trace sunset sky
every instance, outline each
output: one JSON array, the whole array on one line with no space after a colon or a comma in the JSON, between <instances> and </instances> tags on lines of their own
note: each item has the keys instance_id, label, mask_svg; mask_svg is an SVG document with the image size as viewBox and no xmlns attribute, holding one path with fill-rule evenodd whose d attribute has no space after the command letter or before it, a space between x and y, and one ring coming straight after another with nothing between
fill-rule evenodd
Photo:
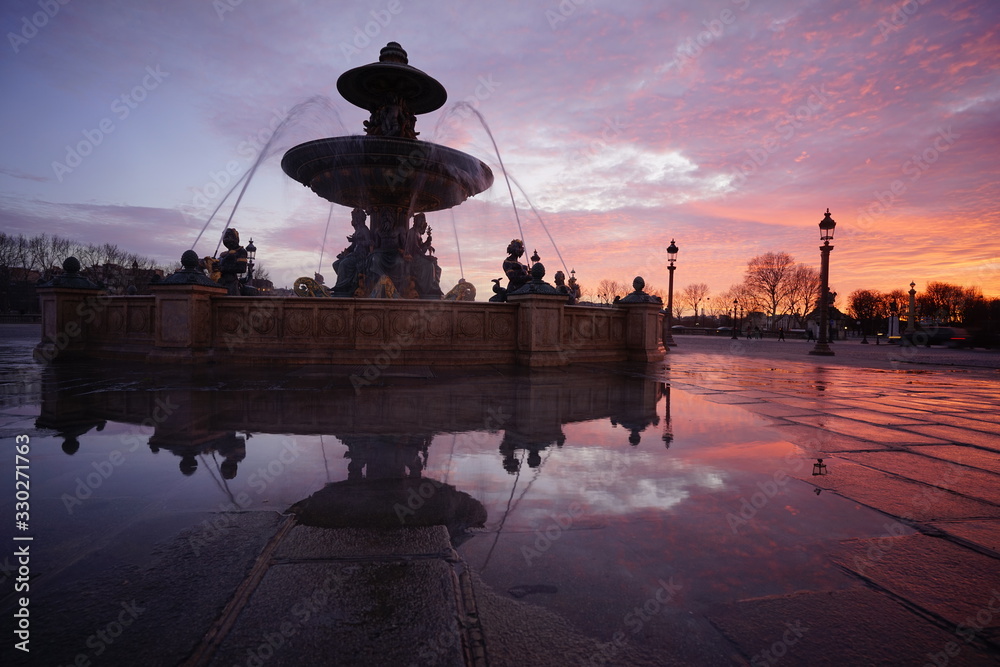
<instances>
[{"instance_id":1,"label":"sunset sky","mask_svg":"<svg viewBox=\"0 0 1000 667\"><path fill-rule=\"evenodd\" d=\"M310 139L361 133L368 114L341 99L335 81L345 70L374 61L387 41L399 41L412 64L438 79L450 93L445 108L417 118L419 137L468 152L490 165L498 178L492 189L451 210L428 214L447 291L463 273L486 299L510 239L523 234L529 253L536 248L549 271L574 268L586 290L605 277L628 283L638 273L653 287L667 287L666 247L673 237L680 248L675 287L705 281L715 295L740 280L749 257L768 251L786 251L802 262L819 266L819 222L828 206L837 224L830 285L843 296L861 287L889 290L936 280L981 287L986 294L1000 295L1000 2L814 0L468 2L257 0L107 1L9 0L0 11L6 50L0 63L5 102L0 113L0 229L8 233L47 234L117 245L172 265L186 248L213 255L236 196L228 201L197 244L200 231L229 188L252 165L276 124L293 115L262 161L233 220L245 244L251 237L278 287L317 271L330 204L282 174L279 158L289 147ZM332 285L331 263L350 230L350 210L335 206L321 270ZM519 225L489 137L476 117L453 106L463 101L476 107L488 123L514 186Z\"/></svg>"}]
</instances>

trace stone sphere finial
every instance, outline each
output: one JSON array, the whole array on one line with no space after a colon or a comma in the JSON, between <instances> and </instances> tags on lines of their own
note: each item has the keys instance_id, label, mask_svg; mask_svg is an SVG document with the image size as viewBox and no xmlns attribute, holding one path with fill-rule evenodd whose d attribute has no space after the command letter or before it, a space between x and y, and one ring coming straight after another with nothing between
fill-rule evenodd
<instances>
[{"instance_id":1,"label":"stone sphere finial","mask_svg":"<svg viewBox=\"0 0 1000 667\"><path fill-rule=\"evenodd\" d=\"M388 42L386 46L381 49L380 53L379 62L383 63L390 62L404 64L408 64L408 55L398 42Z\"/></svg>"},{"instance_id":2,"label":"stone sphere finial","mask_svg":"<svg viewBox=\"0 0 1000 667\"><path fill-rule=\"evenodd\" d=\"M545 268L543 264L537 261L531 268L530 273L533 279L537 281L541 281L545 274Z\"/></svg>"},{"instance_id":3,"label":"stone sphere finial","mask_svg":"<svg viewBox=\"0 0 1000 667\"><path fill-rule=\"evenodd\" d=\"M62 264L63 270L68 274L74 274L79 273L82 267L80 261L74 255L66 258Z\"/></svg>"},{"instance_id":4,"label":"stone sphere finial","mask_svg":"<svg viewBox=\"0 0 1000 667\"><path fill-rule=\"evenodd\" d=\"M181 265L187 270L194 270L198 268L199 262L199 255L193 250L186 250L181 257Z\"/></svg>"},{"instance_id":5,"label":"stone sphere finial","mask_svg":"<svg viewBox=\"0 0 1000 667\"><path fill-rule=\"evenodd\" d=\"M645 280L640 276L636 276L632 282L633 288L636 292L642 292L645 286Z\"/></svg>"}]
</instances>

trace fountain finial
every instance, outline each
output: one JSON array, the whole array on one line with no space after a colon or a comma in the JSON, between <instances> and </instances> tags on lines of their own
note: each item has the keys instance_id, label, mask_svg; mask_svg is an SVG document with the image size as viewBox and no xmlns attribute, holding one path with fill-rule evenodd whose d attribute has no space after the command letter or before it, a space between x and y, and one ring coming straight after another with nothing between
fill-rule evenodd
<instances>
[{"instance_id":1,"label":"fountain finial","mask_svg":"<svg viewBox=\"0 0 1000 667\"><path fill-rule=\"evenodd\" d=\"M408 65L408 57L406 52L398 42L389 42L386 46L381 49L380 53L379 62L384 63L390 62Z\"/></svg>"}]
</instances>

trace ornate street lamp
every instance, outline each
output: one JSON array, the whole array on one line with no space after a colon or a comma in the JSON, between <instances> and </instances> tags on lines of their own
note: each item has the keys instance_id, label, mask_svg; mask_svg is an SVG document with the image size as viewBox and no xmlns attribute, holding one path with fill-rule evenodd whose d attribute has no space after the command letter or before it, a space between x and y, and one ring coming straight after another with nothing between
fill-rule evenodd
<instances>
[{"instance_id":1,"label":"ornate street lamp","mask_svg":"<svg viewBox=\"0 0 1000 667\"><path fill-rule=\"evenodd\" d=\"M738 338L737 333L737 319L738 299L734 299L733 304L733 315L731 323L732 333L731 340L735 340Z\"/></svg>"},{"instance_id":2,"label":"ornate street lamp","mask_svg":"<svg viewBox=\"0 0 1000 667\"><path fill-rule=\"evenodd\" d=\"M254 263L257 249L253 242L252 236L246 248L248 262L247 269L246 284L250 284L253 279L253 275Z\"/></svg>"},{"instance_id":3,"label":"ornate street lamp","mask_svg":"<svg viewBox=\"0 0 1000 667\"><path fill-rule=\"evenodd\" d=\"M672 312L674 275L675 265L678 249L673 238L670 245L666 249L668 256L668 269L669 273L668 290L667 317L666 315L663 335L663 342L665 347L677 345L672 336Z\"/></svg>"},{"instance_id":4,"label":"ornate street lamp","mask_svg":"<svg viewBox=\"0 0 1000 667\"><path fill-rule=\"evenodd\" d=\"M835 352L829 347L828 336L828 311L829 257L833 246L829 243L833 239L836 223L832 218L828 208L824 217L819 224L821 239L824 244L820 247L821 256L820 316L819 335L814 348L808 352L814 355L833 356Z\"/></svg>"},{"instance_id":5,"label":"ornate street lamp","mask_svg":"<svg viewBox=\"0 0 1000 667\"><path fill-rule=\"evenodd\" d=\"M910 282L908 309L908 316L907 326L905 331L912 336L916 331L916 318L915 311L916 313L915 296L916 292L915 287L915 282Z\"/></svg>"}]
</instances>

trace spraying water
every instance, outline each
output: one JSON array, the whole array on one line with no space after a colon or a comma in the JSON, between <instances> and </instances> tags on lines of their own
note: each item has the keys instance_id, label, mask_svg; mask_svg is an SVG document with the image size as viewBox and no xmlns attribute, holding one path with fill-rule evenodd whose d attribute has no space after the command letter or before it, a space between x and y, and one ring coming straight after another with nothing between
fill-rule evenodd
<instances>
[{"instance_id":1,"label":"spraying water","mask_svg":"<svg viewBox=\"0 0 1000 667\"><path fill-rule=\"evenodd\" d=\"M251 166L226 194L215 208L196 238L193 246L196 246L222 206L242 183L240 191L215 250L217 255L226 228L228 228L242 199L260 164L280 150L275 141L281 138L290 127L302 119L305 114L317 109L332 114L342 129L344 125L338 110L335 106L326 96L316 95L296 104L287 114L273 131Z\"/></svg>"},{"instance_id":2,"label":"spraying water","mask_svg":"<svg viewBox=\"0 0 1000 667\"><path fill-rule=\"evenodd\" d=\"M457 102L449 112L448 117L456 113L460 110L467 111L474 114L490 139L500 167L505 179L518 227L519 237L524 242L524 235L518 211L511 186L510 179L504 166L501 155L493 135L485 119L480 112L467 102Z\"/></svg>"},{"instance_id":3,"label":"spraying water","mask_svg":"<svg viewBox=\"0 0 1000 667\"><path fill-rule=\"evenodd\" d=\"M321 251L319 260L319 264L317 270L317 274L321 274L322 270L323 255L325 250L325 245L327 238L328 231L332 217L334 208L334 204L331 204L330 211L324 232L323 241L321 247Z\"/></svg>"},{"instance_id":4,"label":"spraying water","mask_svg":"<svg viewBox=\"0 0 1000 667\"><path fill-rule=\"evenodd\" d=\"M528 196L524 189L515 178L511 177L511 179L525 198L549 239L563 267L564 271L568 274L569 270L560 252L552 235L548 229L544 221L531 200Z\"/></svg>"}]
</instances>

